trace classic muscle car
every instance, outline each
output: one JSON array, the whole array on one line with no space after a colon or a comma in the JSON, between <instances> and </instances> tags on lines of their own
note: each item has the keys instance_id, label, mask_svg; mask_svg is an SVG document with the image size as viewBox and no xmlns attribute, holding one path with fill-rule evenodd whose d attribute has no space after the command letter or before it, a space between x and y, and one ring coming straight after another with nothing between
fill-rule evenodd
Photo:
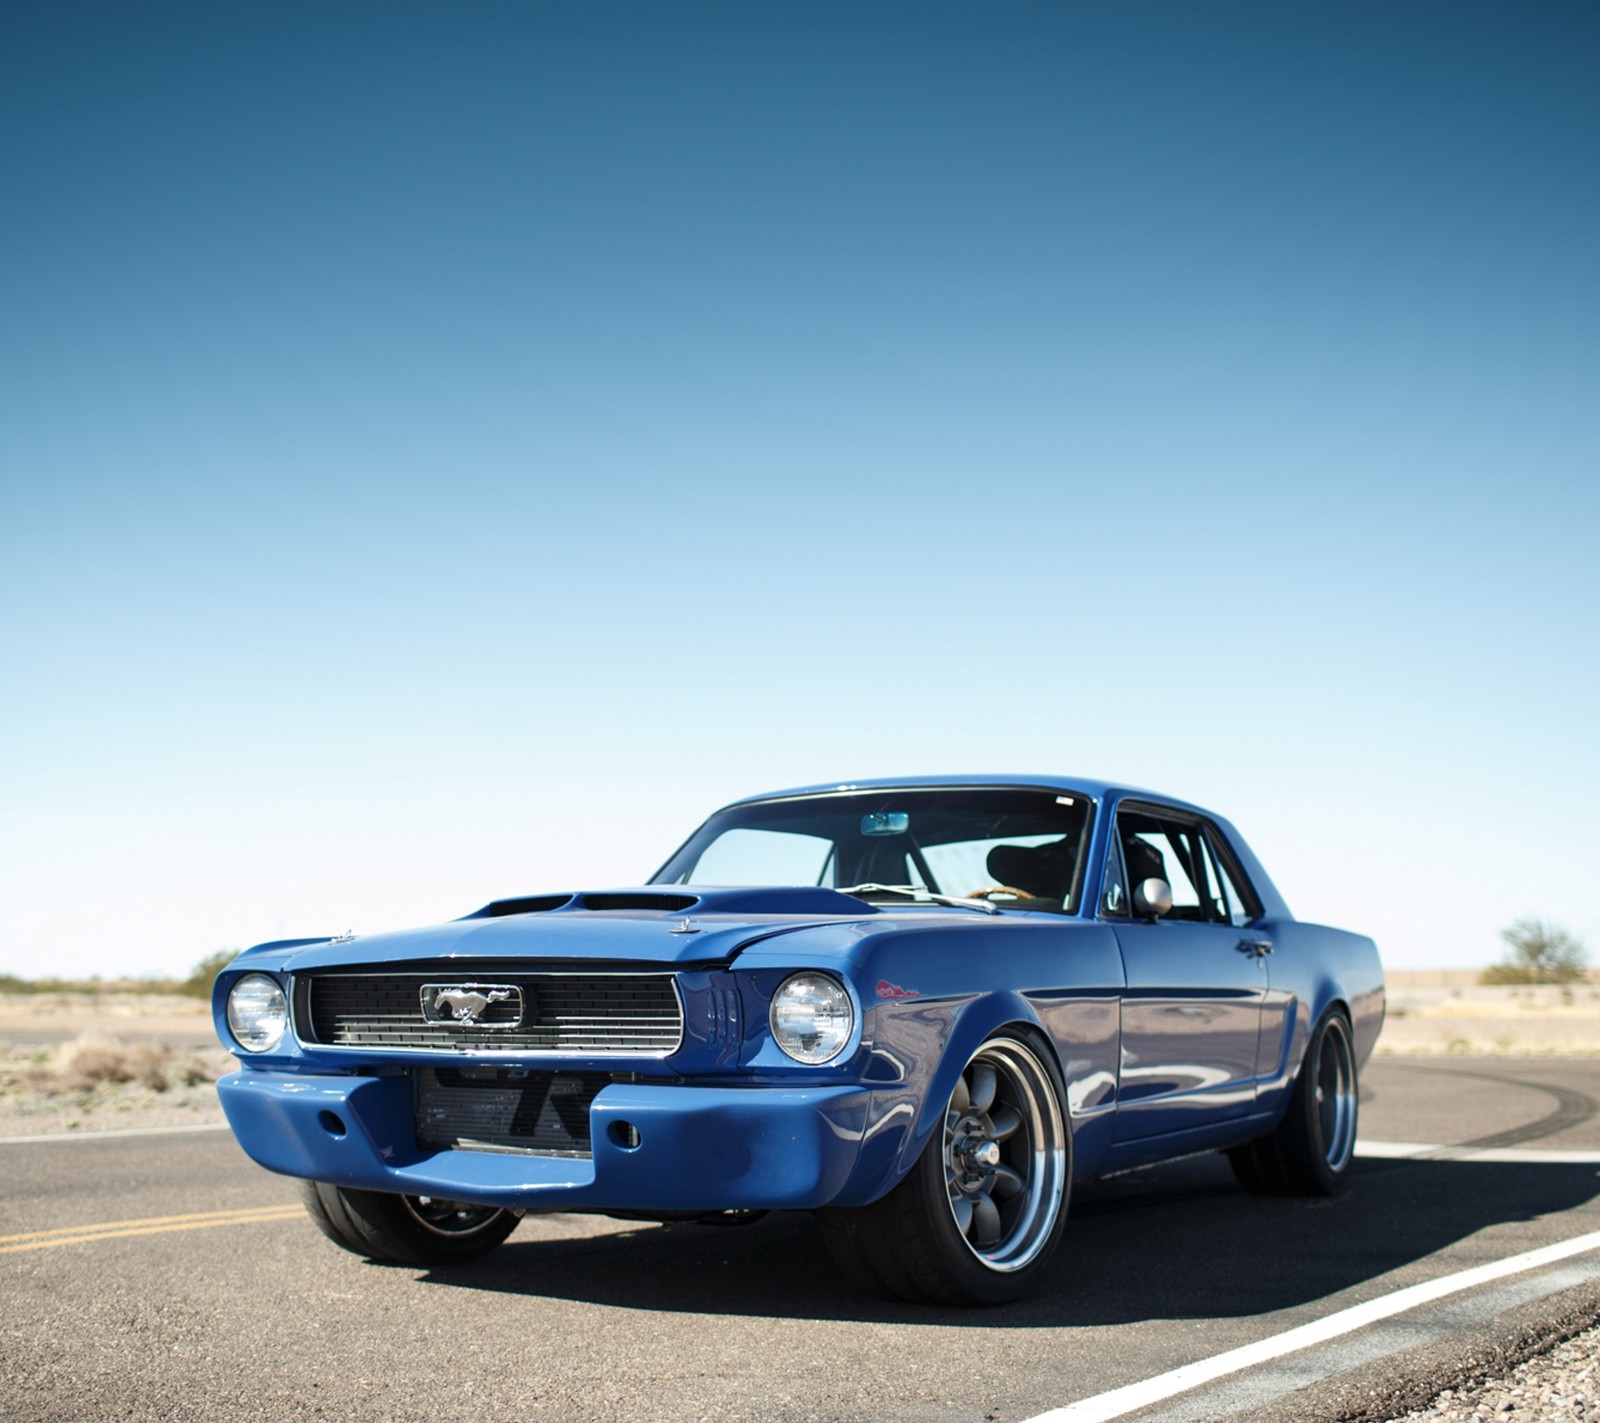
<instances>
[{"instance_id":1,"label":"classic muscle car","mask_svg":"<svg viewBox=\"0 0 1600 1423\"><path fill-rule=\"evenodd\" d=\"M815 1210L834 1261L859 1285L904 1298L970 1305L1011 1300L1039 1280L1062 1233L1072 1182L1203 1150L1222 1150L1249 1191L1330 1194L1345 1184L1356 1138L1358 1071L1374 1047L1384 1012L1383 969L1370 939L1295 920L1252 852L1226 820L1188 803L1100 782L1043 776L908 779L789 790L720 809L642 887L508 897L454 922L415 931L267 943L243 952L216 980L214 1020L240 1065L218 1088L239 1143L262 1166L300 1178L309 1214L335 1243L373 1259L414 1264L466 1261L500 1244L526 1212L600 1212L635 1219L744 1219L771 1209Z\"/></svg>"}]
</instances>

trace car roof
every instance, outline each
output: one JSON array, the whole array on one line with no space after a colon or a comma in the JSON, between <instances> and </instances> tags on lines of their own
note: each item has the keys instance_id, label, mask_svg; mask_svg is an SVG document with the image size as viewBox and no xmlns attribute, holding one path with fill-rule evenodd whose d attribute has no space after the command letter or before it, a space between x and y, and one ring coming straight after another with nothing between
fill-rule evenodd
<instances>
[{"instance_id":1,"label":"car roof","mask_svg":"<svg viewBox=\"0 0 1600 1423\"><path fill-rule=\"evenodd\" d=\"M1140 788L1087 777L1067 777L1051 774L943 774L937 775L888 777L819 784L774 791L740 798L729 805L740 805L763 801L848 792L903 788L923 789L945 787L1035 788L1079 793L1096 801L1127 796L1153 800L1209 817L1212 812L1174 797Z\"/></svg>"}]
</instances>

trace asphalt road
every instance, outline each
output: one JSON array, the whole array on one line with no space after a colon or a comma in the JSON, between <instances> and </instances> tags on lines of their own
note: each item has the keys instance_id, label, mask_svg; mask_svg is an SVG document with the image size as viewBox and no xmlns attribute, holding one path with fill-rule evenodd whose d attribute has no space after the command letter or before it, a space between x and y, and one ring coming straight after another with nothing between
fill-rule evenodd
<instances>
[{"instance_id":1,"label":"asphalt road","mask_svg":"<svg viewBox=\"0 0 1600 1423\"><path fill-rule=\"evenodd\" d=\"M1027 1301L994 1311L958 1312L893 1304L857 1294L834 1274L808 1215L779 1215L744 1229L638 1226L584 1217L531 1217L497 1254L473 1267L427 1270L373 1266L330 1245L298 1211L294 1184L255 1168L223 1132L0 1144L0 1416L7 1420L198 1419L520 1420L549 1417L642 1420L888 1420L1011 1423L1267 1337L1390 1290L1600 1229L1600 1169L1594 1162L1360 1159L1347 1195L1332 1201L1261 1200L1238 1191L1221 1157L1203 1157L1080 1189L1049 1287ZM1363 1138L1539 1151L1600 1152L1600 1068L1594 1060L1379 1060L1366 1073ZM1460 1338L1511 1311L1538 1320L1548 1288L1600 1277L1600 1256L1531 1277L1410 1315L1408 1352L1390 1354L1371 1331L1323 1361L1336 1382L1358 1368L1394 1379L1448 1366ZM1137 1417L1209 1417L1261 1407L1318 1376L1300 1355L1297 1373L1274 1385L1261 1371Z\"/></svg>"}]
</instances>

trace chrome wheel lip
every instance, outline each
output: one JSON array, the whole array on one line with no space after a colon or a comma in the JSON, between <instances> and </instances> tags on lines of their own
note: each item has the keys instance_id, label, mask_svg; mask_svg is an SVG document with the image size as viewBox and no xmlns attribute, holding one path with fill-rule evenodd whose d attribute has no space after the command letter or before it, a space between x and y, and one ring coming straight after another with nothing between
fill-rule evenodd
<instances>
[{"instance_id":1,"label":"chrome wheel lip","mask_svg":"<svg viewBox=\"0 0 1600 1423\"><path fill-rule=\"evenodd\" d=\"M1313 1104L1324 1161L1331 1171L1341 1172L1352 1158L1357 1132L1357 1098L1353 1048L1349 1031L1342 1017L1331 1016L1322 1035L1316 1063L1309 1065L1316 1074Z\"/></svg>"},{"instance_id":2,"label":"chrome wheel lip","mask_svg":"<svg viewBox=\"0 0 1600 1423\"><path fill-rule=\"evenodd\" d=\"M986 1041L963 1067L962 1078L945 1111L942 1146L949 1209L956 1232L973 1257L988 1269L1004 1274L1021 1270L1038 1257L1051 1240L1065 1199L1068 1155L1066 1119L1049 1070L1034 1050L1017 1039L1004 1038ZM1018 1204L1006 1203L1012 1217L996 1241L985 1246L974 1242L968 1233L975 1219L974 1202L988 1199L996 1177L993 1165L981 1185L973 1186L969 1172L975 1156L990 1157L989 1144L999 1148L999 1169L1014 1172L1023 1181ZM966 1082L975 1067L987 1067L997 1074L996 1103L1015 1109L1022 1121L999 1141L989 1138L975 1151L971 1145L975 1119L988 1119L990 1112L976 1113L957 1100L967 1096Z\"/></svg>"},{"instance_id":3,"label":"chrome wheel lip","mask_svg":"<svg viewBox=\"0 0 1600 1423\"><path fill-rule=\"evenodd\" d=\"M480 1206L433 1197L402 1195L400 1199L403 1208L420 1228L438 1237L456 1240L469 1238L493 1227L502 1213L501 1208Z\"/></svg>"}]
</instances>

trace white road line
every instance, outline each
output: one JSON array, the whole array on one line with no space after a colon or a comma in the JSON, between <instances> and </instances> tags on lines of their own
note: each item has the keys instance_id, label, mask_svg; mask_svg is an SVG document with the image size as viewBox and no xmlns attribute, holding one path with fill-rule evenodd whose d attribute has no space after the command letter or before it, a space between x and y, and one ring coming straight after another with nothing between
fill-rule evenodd
<instances>
[{"instance_id":1,"label":"white road line","mask_svg":"<svg viewBox=\"0 0 1600 1423\"><path fill-rule=\"evenodd\" d=\"M68 1131L44 1134L0 1137L0 1145L93 1141L114 1138L221 1131L229 1130L227 1123L209 1123L159 1127L149 1127L85 1131Z\"/></svg>"},{"instance_id":2,"label":"white road line","mask_svg":"<svg viewBox=\"0 0 1600 1423\"><path fill-rule=\"evenodd\" d=\"M1359 1140L1355 1152L1356 1156L1374 1159L1404 1159L1521 1164L1600 1164L1600 1151L1584 1151L1530 1148L1477 1148L1406 1142L1392 1142Z\"/></svg>"},{"instance_id":3,"label":"white road line","mask_svg":"<svg viewBox=\"0 0 1600 1423\"><path fill-rule=\"evenodd\" d=\"M1375 1322L1489 1282L1600 1249L1600 1235L1598 1231L1404 1288L1259 1341L1036 1416L1025 1423L1101 1423L1158 1403L1228 1375L1353 1332Z\"/></svg>"}]
</instances>

